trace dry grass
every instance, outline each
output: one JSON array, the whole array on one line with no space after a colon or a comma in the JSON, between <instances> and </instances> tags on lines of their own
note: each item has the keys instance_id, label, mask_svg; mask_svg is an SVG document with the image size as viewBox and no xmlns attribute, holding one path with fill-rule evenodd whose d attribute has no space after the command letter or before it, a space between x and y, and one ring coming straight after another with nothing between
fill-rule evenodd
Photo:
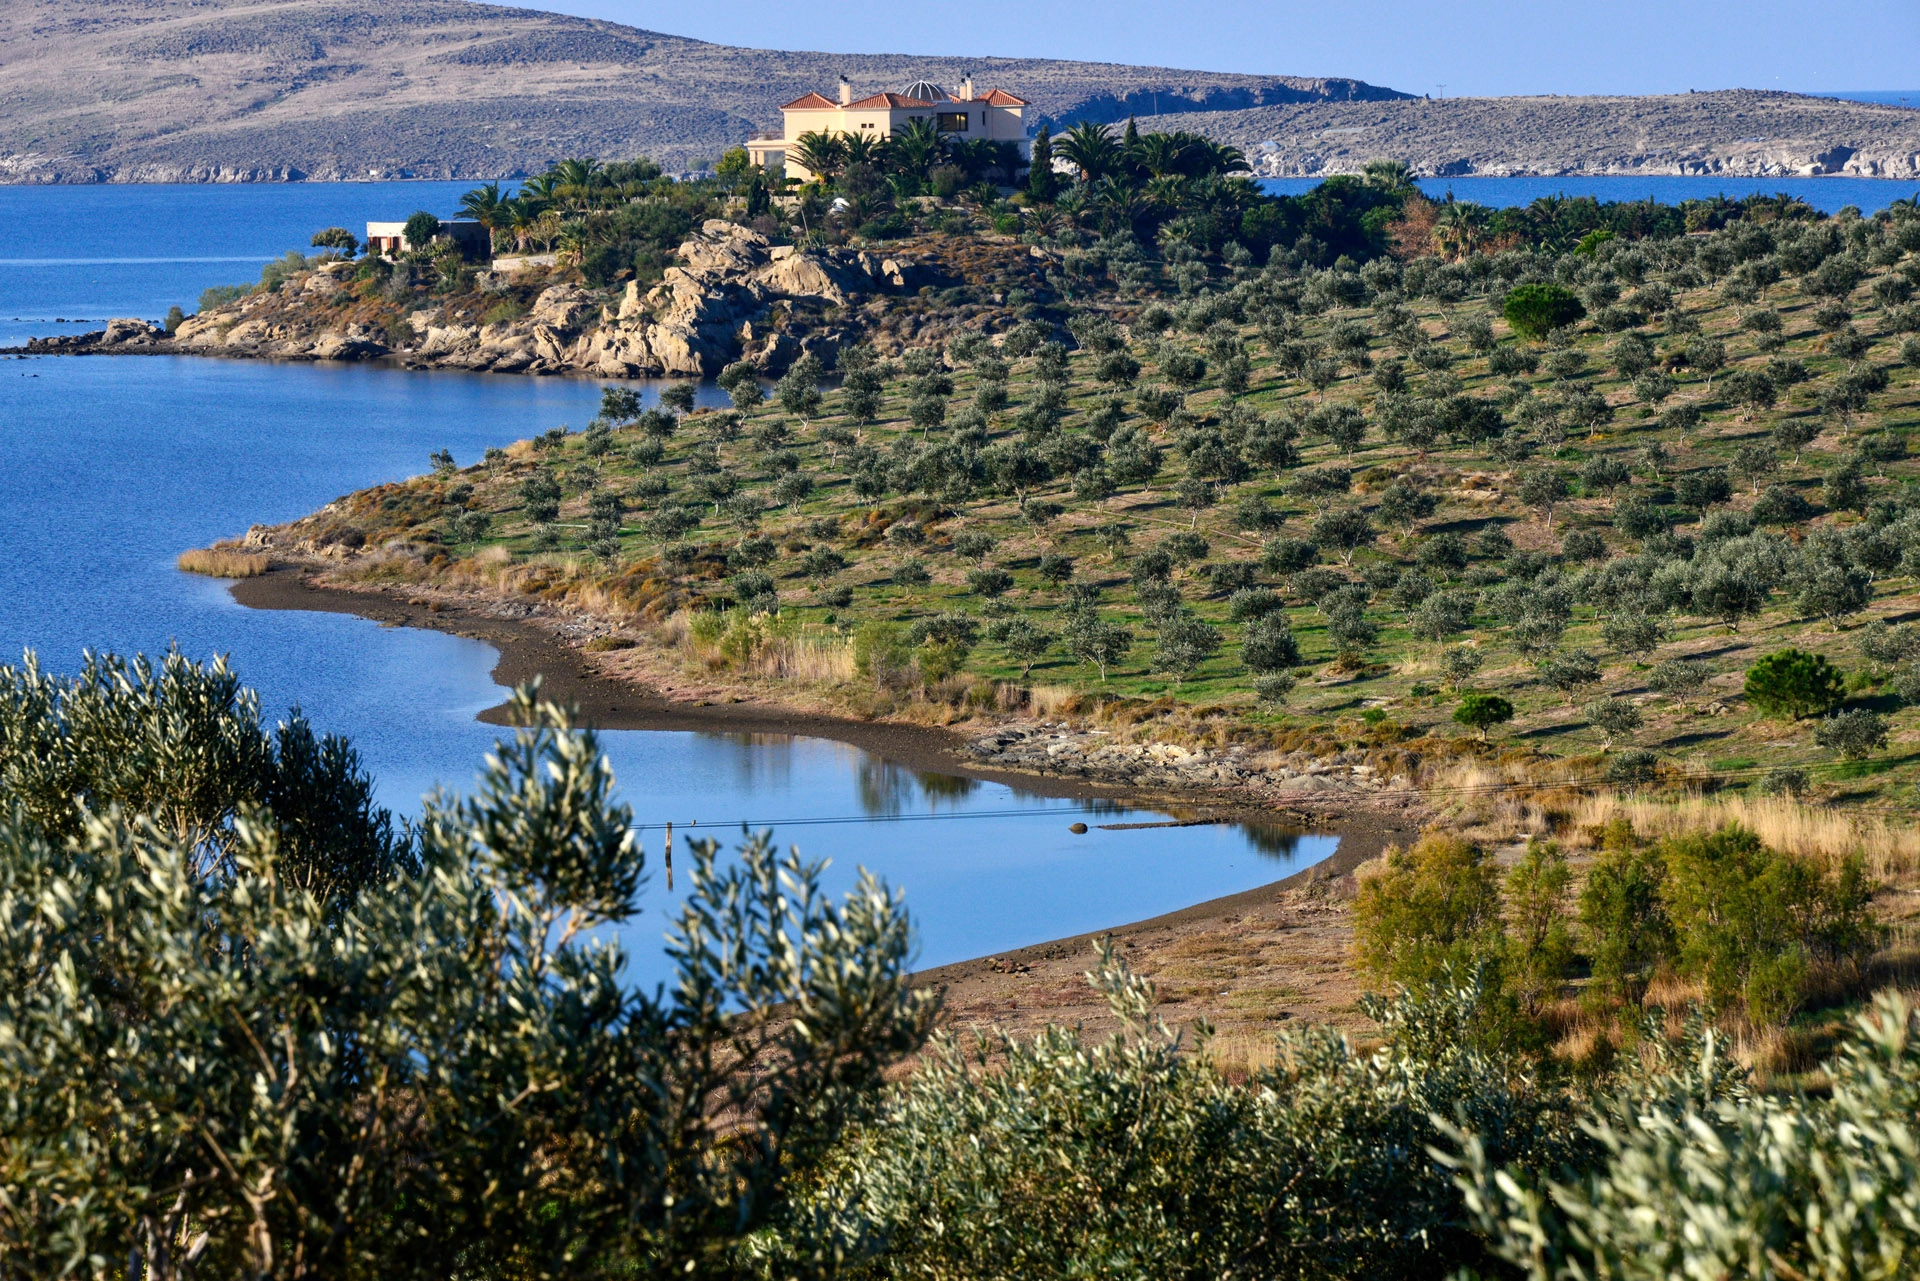
<instances>
[{"instance_id":1,"label":"dry grass","mask_svg":"<svg viewBox=\"0 0 1920 1281\"><path fill-rule=\"evenodd\" d=\"M1033 717L1044 719L1059 719L1062 715L1077 711L1081 702L1079 692L1069 686L1045 685L1035 684L1028 692L1028 706Z\"/></svg>"},{"instance_id":2,"label":"dry grass","mask_svg":"<svg viewBox=\"0 0 1920 1281\"><path fill-rule=\"evenodd\" d=\"M1566 779L1581 777L1584 762L1571 758L1549 762L1535 759L1447 761L1430 768L1422 782L1429 797L1456 830L1486 844L1502 844L1553 831L1586 844L1611 821L1625 818L1639 838L1654 840L1713 831L1733 822L1745 826L1773 848L1831 860L1859 853L1876 879L1897 880L1920 874L1920 829L1872 815L1850 813L1784 797L1758 797L1736 792L1673 797L1596 792L1565 785Z\"/></svg>"},{"instance_id":3,"label":"dry grass","mask_svg":"<svg viewBox=\"0 0 1920 1281\"><path fill-rule=\"evenodd\" d=\"M1204 1044L1203 1053L1215 1068L1231 1079L1243 1078L1271 1069L1280 1062L1273 1033L1245 1031L1231 1031L1218 1034Z\"/></svg>"},{"instance_id":4,"label":"dry grass","mask_svg":"<svg viewBox=\"0 0 1920 1281\"><path fill-rule=\"evenodd\" d=\"M1854 815L1781 797L1756 798L1740 794L1693 796L1672 800L1601 794L1578 798L1572 817L1576 831L1597 830L1615 818L1625 818L1642 839L1658 839L1714 830L1729 823L1740 823L1772 847L1798 854L1833 859L1860 853L1874 877L1888 879L1910 876L1920 869L1920 831L1868 815Z\"/></svg>"},{"instance_id":5,"label":"dry grass","mask_svg":"<svg viewBox=\"0 0 1920 1281\"><path fill-rule=\"evenodd\" d=\"M1460 759L1442 763L1431 770L1423 783L1435 805L1463 835L1485 844L1502 844L1554 830L1558 818L1543 798L1532 792L1542 786L1538 762L1528 761L1491 763L1482 760Z\"/></svg>"},{"instance_id":6,"label":"dry grass","mask_svg":"<svg viewBox=\"0 0 1920 1281\"><path fill-rule=\"evenodd\" d=\"M183 571L221 578L249 578L266 573L270 567L270 559L266 554L246 552L230 545L217 545L204 549L191 549L180 554L176 566Z\"/></svg>"}]
</instances>

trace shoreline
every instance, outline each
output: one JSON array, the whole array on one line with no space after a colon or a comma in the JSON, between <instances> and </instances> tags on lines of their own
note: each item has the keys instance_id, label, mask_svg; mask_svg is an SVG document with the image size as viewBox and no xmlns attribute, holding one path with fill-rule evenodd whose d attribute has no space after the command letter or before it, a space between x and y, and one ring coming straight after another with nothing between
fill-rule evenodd
<instances>
[{"instance_id":1,"label":"shoreline","mask_svg":"<svg viewBox=\"0 0 1920 1281\"><path fill-rule=\"evenodd\" d=\"M1305 899L1344 898L1354 870L1390 846L1417 838L1421 816L1348 805L1339 814L1261 805L1212 795L1123 786L986 766L964 753L964 736L946 728L829 716L733 696L738 701L676 700L589 667L580 651L537 622L482 613L472 602L427 601L415 592L360 591L310 582L305 568L281 565L255 577L230 581L231 596L246 608L344 613L386 625L424 628L482 641L500 654L491 676L506 688L540 674L545 696L576 705L584 723L601 730L654 730L797 735L845 743L909 768L995 782L1041 796L1115 802L1189 821L1260 822L1339 837L1339 846L1326 859L1262 886L1107 928L1038 942L999 954L916 971L916 980L941 988L950 1011L959 1016L1059 1015L1061 985L1072 991L1097 939L1109 935L1123 951L1233 930L1253 920L1282 915ZM1007 988L1017 977L1029 988L1041 979L1048 980L1055 994L1034 1007L1008 1002ZM483 724L505 725L504 702L480 714ZM1097 1024L1105 1007L1089 1007L1081 1015Z\"/></svg>"}]
</instances>

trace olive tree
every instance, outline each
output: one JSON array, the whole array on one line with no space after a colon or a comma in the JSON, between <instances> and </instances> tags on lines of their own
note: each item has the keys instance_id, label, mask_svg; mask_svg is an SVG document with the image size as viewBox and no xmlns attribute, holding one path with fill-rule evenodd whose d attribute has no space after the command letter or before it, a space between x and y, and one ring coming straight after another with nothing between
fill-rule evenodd
<instances>
[{"instance_id":1,"label":"olive tree","mask_svg":"<svg viewBox=\"0 0 1920 1281\"><path fill-rule=\"evenodd\" d=\"M841 908L819 895L819 869L754 836L724 868L715 842L693 846L692 895L670 937L677 975L669 994L633 991L611 932L635 914L645 860L594 737L527 686L513 696L519 729L487 758L475 795L429 797L419 823L397 832L344 741L318 737L297 717L268 732L253 698L222 663L200 666L172 654L159 664L97 658L72 680L6 667L0 674L0 1166L0 1258L10 1276L303 1278L683 1274L708 1269L769 1213L783 1181L828 1145L885 1068L920 1042L930 1006L907 986L908 925L895 897L866 879Z\"/></svg>"}]
</instances>

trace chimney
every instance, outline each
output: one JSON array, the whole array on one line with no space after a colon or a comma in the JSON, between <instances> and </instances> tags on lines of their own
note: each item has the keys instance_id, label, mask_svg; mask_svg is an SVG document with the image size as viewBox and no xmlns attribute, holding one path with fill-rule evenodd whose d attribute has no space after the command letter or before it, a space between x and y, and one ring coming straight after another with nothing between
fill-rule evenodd
<instances>
[{"instance_id":1,"label":"chimney","mask_svg":"<svg viewBox=\"0 0 1920 1281\"><path fill-rule=\"evenodd\" d=\"M974 80L970 74L962 81L960 98L969 103L975 99Z\"/></svg>"},{"instance_id":2,"label":"chimney","mask_svg":"<svg viewBox=\"0 0 1920 1281\"><path fill-rule=\"evenodd\" d=\"M841 106L848 106L852 101L852 88L850 82L843 74L839 79L838 90L838 99Z\"/></svg>"}]
</instances>

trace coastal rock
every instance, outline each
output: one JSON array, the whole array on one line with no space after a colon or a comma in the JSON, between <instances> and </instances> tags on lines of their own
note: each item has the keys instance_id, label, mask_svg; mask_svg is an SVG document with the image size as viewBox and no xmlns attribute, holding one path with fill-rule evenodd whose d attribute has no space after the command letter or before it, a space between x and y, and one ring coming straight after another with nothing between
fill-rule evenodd
<instances>
[{"instance_id":1,"label":"coastal rock","mask_svg":"<svg viewBox=\"0 0 1920 1281\"><path fill-rule=\"evenodd\" d=\"M382 345L369 339L338 334L327 334L312 347L312 354L315 359L324 360L355 361L373 359L386 354L387 349Z\"/></svg>"},{"instance_id":2,"label":"coastal rock","mask_svg":"<svg viewBox=\"0 0 1920 1281\"><path fill-rule=\"evenodd\" d=\"M626 285L617 314L617 320L624 322L643 317L645 313L638 281L629 281Z\"/></svg>"},{"instance_id":3,"label":"coastal rock","mask_svg":"<svg viewBox=\"0 0 1920 1281\"><path fill-rule=\"evenodd\" d=\"M164 330L137 318L111 318L98 341L103 345L150 345L167 337Z\"/></svg>"},{"instance_id":4,"label":"coastal rock","mask_svg":"<svg viewBox=\"0 0 1920 1281\"><path fill-rule=\"evenodd\" d=\"M567 284L549 286L540 294L531 309L531 318L535 325L557 331L574 331L601 309L600 300L581 287Z\"/></svg>"},{"instance_id":5,"label":"coastal rock","mask_svg":"<svg viewBox=\"0 0 1920 1281\"><path fill-rule=\"evenodd\" d=\"M479 329L475 326L431 326L426 331L424 339L417 353L422 356L440 356L464 350L475 345L478 339Z\"/></svg>"}]
</instances>

